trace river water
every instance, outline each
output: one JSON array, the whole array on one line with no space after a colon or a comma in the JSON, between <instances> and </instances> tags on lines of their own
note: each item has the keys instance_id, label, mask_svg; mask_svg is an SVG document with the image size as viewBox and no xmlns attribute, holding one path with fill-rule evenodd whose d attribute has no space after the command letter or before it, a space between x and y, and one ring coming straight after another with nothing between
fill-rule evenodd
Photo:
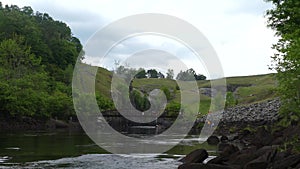
<instances>
[{"instance_id":1,"label":"river water","mask_svg":"<svg viewBox=\"0 0 300 169\"><path fill-rule=\"evenodd\" d=\"M83 132L55 131L57 132L37 132L15 133L0 133L0 168L70 168L84 169L88 168L107 169L141 169L176 169L180 163L178 159L182 158L184 154L186 154L197 148L204 148L208 150L211 155L215 154L216 147L205 144L207 143L199 144L199 139L197 135L193 135L188 137L170 150L162 154L111 154L98 146ZM157 142L157 145L166 143Z\"/></svg>"}]
</instances>

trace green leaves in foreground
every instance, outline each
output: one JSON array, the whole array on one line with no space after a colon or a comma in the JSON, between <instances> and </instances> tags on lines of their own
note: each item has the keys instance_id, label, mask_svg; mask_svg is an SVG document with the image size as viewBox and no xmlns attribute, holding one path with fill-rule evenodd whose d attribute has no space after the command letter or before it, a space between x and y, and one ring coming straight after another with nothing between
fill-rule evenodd
<instances>
[{"instance_id":1,"label":"green leaves in foreground","mask_svg":"<svg viewBox=\"0 0 300 169\"><path fill-rule=\"evenodd\" d=\"M272 46L277 51L272 58L275 64L270 67L278 72L277 77L279 83L278 85L279 91L281 98L282 106L281 111L283 116L291 120L290 117L295 115L300 117L300 0L267 0L274 4L274 8L267 11L268 22L268 26L277 32L275 33L279 38L278 42Z\"/></svg>"}]
</instances>

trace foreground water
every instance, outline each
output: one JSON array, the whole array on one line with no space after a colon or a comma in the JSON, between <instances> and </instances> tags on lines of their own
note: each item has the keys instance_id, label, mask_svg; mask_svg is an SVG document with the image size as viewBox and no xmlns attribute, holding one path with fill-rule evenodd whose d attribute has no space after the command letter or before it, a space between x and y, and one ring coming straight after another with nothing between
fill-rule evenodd
<instances>
[{"instance_id":1,"label":"foreground water","mask_svg":"<svg viewBox=\"0 0 300 169\"><path fill-rule=\"evenodd\" d=\"M180 163L178 160L180 158L185 154L197 148L206 148L213 155L215 151L215 147L204 144L199 144L199 139L196 135L188 137L179 144L170 150L162 154L111 154L92 142L86 134L82 132L42 132L12 133L0 133L0 168L73 168L82 169L89 168L112 169L127 169L131 168L158 169L168 169L177 168ZM158 145L171 143L173 140L161 142L154 143Z\"/></svg>"}]
</instances>

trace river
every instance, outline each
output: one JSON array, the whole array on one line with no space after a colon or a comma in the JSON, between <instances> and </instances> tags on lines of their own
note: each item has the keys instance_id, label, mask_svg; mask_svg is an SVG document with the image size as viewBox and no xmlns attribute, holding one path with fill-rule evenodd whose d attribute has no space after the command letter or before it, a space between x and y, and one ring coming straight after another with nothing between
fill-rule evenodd
<instances>
[{"instance_id":1,"label":"river","mask_svg":"<svg viewBox=\"0 0 300 169\"><path fill-rule=\"evenodd\" d=\"M176 146L170 150L162 154L111 154L98 146L83 132L57 131L53 132L28 132L24 133L12 132L0 133L0 168L69 168L84 169L88 168L107 169L133 169L137 168L150 169L176 169L181 163L177 161L184 155L197 148L204 148L208 150L211 156L215 154L216 147L205 144L207 143L199 144L199 139L197 135L192 135L183 140ZM168 144L164 143L158 142L155 144Z\"/></svg>"}]
</instances>

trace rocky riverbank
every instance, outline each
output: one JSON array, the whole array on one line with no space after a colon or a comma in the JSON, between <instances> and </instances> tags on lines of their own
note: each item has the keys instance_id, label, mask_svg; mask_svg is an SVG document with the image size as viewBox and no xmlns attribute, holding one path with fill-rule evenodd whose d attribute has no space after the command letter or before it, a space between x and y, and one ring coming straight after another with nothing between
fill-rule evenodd
<instances>
[{"instance_id":1,"label":"rocky riverbank","mask_svg":"<svg viewBox=\"0 0 300 169\"><path fill-rule=\"evenodd\" d=\"M182 159L183 164L178 167L180 169L293 169L300 169L300 124L292 121L291 126L285 127L279 127L276 123L279 119L278 112L280 104L279 99L264 102L251 105L232 108L226 110L222 119L214 135L208 138L207 143L219 146L218 147L218 156L205 164L203 163L208 157L207 150L199 149L192 152Z\"/></svg>"},{"instance_id":2,"label":"rocky riverbank","mask_svg":"<svg viewBox=\"0 0 300 169\"><path fill-rule=\"evenodd\" d=\"M258 128L256 131L242 130L234 136L223 136L219 137L215 136L208 137L208 143L213 144L218 144L219 155L205 164L203 162L208 156L206 150L200 149L193 151L180 161L184 163L177 168L180 169L300 169L300 156L299 152L300 144L299 142L300 138L300 125L296 125L294 126L290 126L286 128L279 128L275 129L270 127L263 126Z\"/></svg>"}]
</instances>

